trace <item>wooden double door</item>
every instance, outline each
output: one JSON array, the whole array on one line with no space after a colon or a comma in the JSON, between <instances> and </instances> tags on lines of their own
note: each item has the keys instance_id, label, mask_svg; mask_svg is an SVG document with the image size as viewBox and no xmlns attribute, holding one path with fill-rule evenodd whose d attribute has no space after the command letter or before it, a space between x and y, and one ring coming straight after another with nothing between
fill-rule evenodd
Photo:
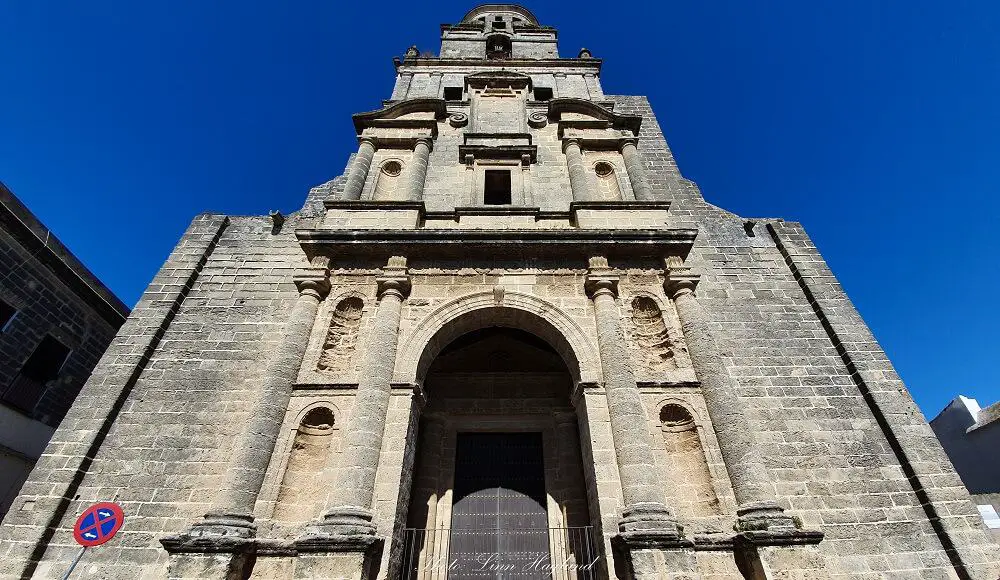
<instances>
[{"instance_id":1,"label":"wooden double door","mask_svg":"<svg viewBox=\"0 0 1000 580\"><path fill-rule=\"evenodd\" d=\"M547 579L552 577L549 557L550 543L546 505L545 479L541 433L458 433L456 441L454 492L449 547L449 580L496 579L524 580Z\"/></svg>"}]
</instances>

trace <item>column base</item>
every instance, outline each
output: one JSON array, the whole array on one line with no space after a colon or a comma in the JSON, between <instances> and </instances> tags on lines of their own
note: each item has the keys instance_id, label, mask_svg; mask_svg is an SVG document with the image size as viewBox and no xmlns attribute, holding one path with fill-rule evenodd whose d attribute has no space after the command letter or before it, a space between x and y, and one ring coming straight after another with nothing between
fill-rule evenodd
<instances>
[{"instance_id":1,"label":"column base","mask_svg":"<svg viewBox=\"0 0 1000 580\"><path fill-rule=\"evenodd\" d=\"M371 511L357 506L341 506L332 509L325 513L320 521L308 527L305 536L296 542L303 541L310 537L322 538L341 537L374 537L377 529L373 521L373 515Z\"/></svg>"},{"instance_id":2,"label":"column base","mask_svg":"<svg viewBox=\"0 0 1000 580\"><path fill-rule=\"evenodd\" d=\"M781 507L771 502L760 502L741 506L737 511L737 534L734 540L734 554L737 566L746 578L768 578L777 577L789 579L818 580L829 578L823 558L815 546L825 537L819 530L804 530L796 519L785 514Z\"/></svg>"},{"instance_id":3,"label":"column base","mask_svg":"<svg viewBox=\"0 0 1000 580\"><path fill-rule=\"evenodd\" d=\"M217 580L228 580L241 577L252 567L255 549L254 539L256 528L251 515L242 513L208 512L202 521L197 522L186 532L162 538L160 542L169 554L168 575L169 580L182 580L203 578Z\"/></svg>"},{"instance_id":4,"label":"column base","mask_svg":"<svg viewBox=\"0 0 1000 580\"><path fill-rule=\"evenodd\" d=\"M246 513L224 512L207 512L202 521L195 522L187 532L171 537L176 539L191 538L215 538L220 537L243 538L253 538L256 534L256 527L253 516Z\"/></svg>"},{"instance_id":5,"label":"column base","mask_svg":"<svg viewBox=\"0 0 1000 580\"><path fill-rule=\"evenodd\" d=\"M683 528L668 508L662 504L651 502L635 503L626 509L619 523L619 538L630 546L659 547L676 547L693 545L690 541L684 539Z\"/></svg>"},{"instance_id":6,"label":"column base","mask_svg":"<svg viewBox=\"0 0 1000 580\"><path fill-rule=\"evenodd\" d=\"M737 519L735 528L736 532L746 532L765 531L782 532L798 530L801 526L793 517L787 515L777 503L768 501L741 504L737 509Z\"/></svg>"}]
</instances>

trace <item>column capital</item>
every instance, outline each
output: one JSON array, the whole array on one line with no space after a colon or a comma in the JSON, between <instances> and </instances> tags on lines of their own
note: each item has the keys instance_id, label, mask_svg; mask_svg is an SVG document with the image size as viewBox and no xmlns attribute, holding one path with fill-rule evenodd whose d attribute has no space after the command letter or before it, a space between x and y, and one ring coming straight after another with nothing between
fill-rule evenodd
<instances>
[{"instance_id":1,"label":"column capital","mask_svg":"<svg viewBox=\"0 0 1000 580\"><path fill-rule=\"evenodd\" d=\"M623 138L619 140L618 150L621 152L625 149L625 147L630 145L633 147L637 148L638 144L638 138L632 137L627 138Z\"/></svg>"},{"instance_id":2,"label":"column capital","mask_svg":"<svg viewBox=\"0 0 1000 580\"><path fill-rule=\"evenodd\" d=\"M329 275L329 271L327 267L319 267L312 266L304 268L300 268L293 274L293 282L299 291L300 295L310 295L320 300L324 298L330 290Z\"/></svg>"},{"instance_id":3,"label":"column capital","mask_svg":"<svg viewBox=\"0 0 1000 580\"><path fill-rule=\"evenodd\" d=\"M562 149L565 154L567 148L573 145L577 146L579 148L581 145L581 138L577 137L562 138Z\"/></svg>"},{"instance_id":4,"label":"column capital","mask_svg":"<svg viewBox=\"0 0 1000 580\"><path fill-rule=\"evenodd\" d=\"M682 259L676 256L672 256L665 259L665 274L664 289L667 295L672 299L676 299L682 295L693 294L700 280L701 276L685 265Z\"/></svg>"},{"instance_id":5,"label":"column capital","mask_svg":"<svg viewBox=\"0 0 1000 580\"><path fill-rule=\"evenodd\" d=\"M395 294L402 300L408 296L411 288L411 278L407 273L406 258L401 256L394 256L389 258L387 265L383 267L383 271L382 275L376 278L377 290L377 297L381 299L388 294Z\"/></svg>"},{"instance_id":6,"label":"column capital","mask_svg":"<svg viewBox=\"0 0 1000 580\"><path fill-rule=\"evenodd\" d=\"M413 148L416 149L417 146L421 144L425 144L429 149L433 149L434 138L427 136L423 137L418 137L414 140L414 144Z\"/></svg>"},{"instance_id":7,"label":"column capital","mask_svg":"<svg viewBox=\"0 0 1000 580\"><path fill-rule=\"evenodd\" d=\"M585 290L588 296L593 299L603 294L610 294L613 298L618 296L618 286L620 278L608 264L607 259L603 257L592 257L589 261L588 272L585 278Z\"/></svg>"},{"instance_id":8,"label":"column capital","mask_svg":"<svg viewBox=\"0 0 1000 580\"><path fill-rule=\"evenodd\" d=\"M398 295L401 300L405 298L410 294L411 282L410 276L403 276L381 276L376 278L377 288L377 297L381 300L385 295L392 294Z\"/></svg>"},{"instance_id":9,"label":"column capital","mask_svg":"<svg viewBox=\"0 0 1000 580\"><path fill-rule=\"evenodd\" d=\"M368 135L360 136L358 138L359 147L360 146L366 143L372 146L376 151L378 148L378 138L374 136Z\"/></svg>"}]
</instances>

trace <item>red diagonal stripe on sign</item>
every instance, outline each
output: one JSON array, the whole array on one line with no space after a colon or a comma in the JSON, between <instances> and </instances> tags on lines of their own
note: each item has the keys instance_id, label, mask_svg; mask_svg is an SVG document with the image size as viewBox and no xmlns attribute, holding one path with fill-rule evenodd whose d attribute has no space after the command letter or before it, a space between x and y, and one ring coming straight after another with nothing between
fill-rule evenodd
<instances>
[{"instance_id":1,"label":"red diagonal stripe on sign","mask_svg":"<svg viewBox=\"0 0 1000 580\"><path fill-rule=\"evenodd\" d=\"M108 517L101 519L100 510L99 508L93 508L89 511L93 512L93 518L95 523L85 528L80 529L81 536L92 531L97 534L98 538L102 538L104 534L101 529L101 524L115 518L113 511Z\"/></svg>"}]
</instances>

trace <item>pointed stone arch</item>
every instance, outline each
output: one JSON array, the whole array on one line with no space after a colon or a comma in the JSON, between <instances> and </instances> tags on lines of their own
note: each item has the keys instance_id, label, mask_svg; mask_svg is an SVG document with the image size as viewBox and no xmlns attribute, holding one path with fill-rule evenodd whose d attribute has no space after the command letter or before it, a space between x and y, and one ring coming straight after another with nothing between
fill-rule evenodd
<instances>
[{"instance_id":1,"label":"pointed stone arch","mask_svg":"<svg viewBox=\"0 0 1000 580\"><path fill-rule=\"evenodd\" d=\"M552 303L531 295L513 292L502 292L499 301L497 293L490 291L467 295L448 302L427 315L402 339L395 369L395 381L402 383L420 383L430 364L441 350L454 339L470 331L493 326L517 328L532 333L549 343L563 358L575 382L599 382L603 379L596 346L572 317Z\"/></svg>"}]
</instances>

